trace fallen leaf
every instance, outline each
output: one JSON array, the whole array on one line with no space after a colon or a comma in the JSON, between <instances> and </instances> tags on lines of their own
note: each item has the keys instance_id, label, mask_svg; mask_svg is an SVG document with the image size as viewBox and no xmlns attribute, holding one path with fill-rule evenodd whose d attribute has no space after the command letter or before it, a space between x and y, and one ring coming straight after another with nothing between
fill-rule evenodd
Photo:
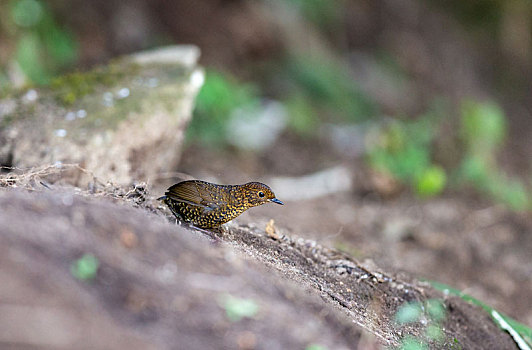
<instances>
[{"instance_id":1,"label":"fallen leaf","mask_svg":"<svg viewBox=\"0 0 532 350\"><path fill-rule=\"evenodd\" d=\"M279 240L280 238L279 234L275 231L277 231L275 226L274 225L274 221L275 220L271 219L270 220L266 225L265 231L268 236L268 237L272 238L276 240Z\"/></svg>"}]
</instances>

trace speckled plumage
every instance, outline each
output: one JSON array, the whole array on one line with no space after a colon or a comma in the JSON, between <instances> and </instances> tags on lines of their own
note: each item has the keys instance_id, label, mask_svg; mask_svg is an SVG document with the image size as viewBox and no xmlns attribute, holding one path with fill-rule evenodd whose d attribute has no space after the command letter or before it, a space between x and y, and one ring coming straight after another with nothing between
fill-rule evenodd
<instances>
[{"instance_id":1,"label":"speckled plumage","mask_svg":"<svg viewBox=\"0 0 532 350\"><path fill-rule=\"evenodd\" d=\"M251 207L257 206L269 202L273 202L279 204L283 204L280 200L276 199L275 195L267 185L257 182L251 182L241 185L219 185L197 180L190 180L181 182L170 187L161 198L179 220L189 223L200 228L215 228L235 218Z\"/></svg>"}]
</instances>

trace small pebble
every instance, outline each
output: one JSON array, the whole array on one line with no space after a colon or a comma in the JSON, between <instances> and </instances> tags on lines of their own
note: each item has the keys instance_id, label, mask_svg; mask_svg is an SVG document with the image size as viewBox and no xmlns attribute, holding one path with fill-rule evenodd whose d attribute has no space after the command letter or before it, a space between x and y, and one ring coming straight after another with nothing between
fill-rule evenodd
<instances>
[{"instance_id":1,"label":"small pebble","mask_svg":"<svg viewBox=\"0 0 532 350\"><path fill-rule=\"evenodd\" d=\"M87 116L87 112L83 109L79 109L81 110L78 110L76 114L77 118L85 118Z\"/></svg>"},{"instance_id":2,"label":"small pebble","mask_svg":"<svg viewBox=\"0 0 532 350\"><path fill-rule=\"evenodd\" d=\"M72 121L76 119L76 114L73 112L68 112L65 116L65 120Z\"/></svg>"},{"instance_id":3,"label":"small pebble","mask_svg":"<svg viewBox=\"0 0 532 350\"><path fill-rule=\"evenodd\" d=\"M129 249L133 248L133 247L137 246L138 242L138 240L137 236L133 232L128 229L123 229L120 235L120 240L123 246Z\"/></svg>"},{"instance_id":4,"label":"small pebble","mask_svg":"<svg viewBox=\"0 0 532 350\"><path fill-rule=\"evenodd\" d=\"M27 92L24 96L25 99L30 102L34 102L38 98L38 94L36 90L32 89L31 89L27 91Z\"/></svg>"},{"instance_id":5,"label":"small pebble","mask_svg":"<svg viewBox=\"0 0 532 350\"><path fill-rule=\"evenodd\" d=\"M130 94L130 90L127 88L123 88L118 91L117 96L118 99L122 99L128 97Z\"/></svg>"},{"instance_id":6,"label":"small pebble","mask_svg":"<svg viewBox=\"0 0 532 350\"><path fill-rule=\"evenodd\" d=\"M67 131L64 129L58 129L54 131L54 135L58 137L65 137L67 135Z\"/></svg>"}]
</instances>

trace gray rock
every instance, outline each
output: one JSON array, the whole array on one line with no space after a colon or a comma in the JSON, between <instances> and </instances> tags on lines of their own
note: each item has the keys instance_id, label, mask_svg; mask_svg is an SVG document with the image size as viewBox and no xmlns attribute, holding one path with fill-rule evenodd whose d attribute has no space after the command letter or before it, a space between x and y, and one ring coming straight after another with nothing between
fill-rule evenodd
<instances>
[{"instance_id":1,"label":"gray rock","mask_svg":"<svg viewBox=\"0 0 532 350\"><path fill-rule=\"evenodd\" d=\"M12 93L10 97L0 100L0 165L17 167L25 169L47 164L77 163L103 181L111 181L118 184L130 183L135 180L148 181L175 167L179 159L185 130L192 113L195 97L204 81L204 73L196 64L200 50L193 46L173 46L124 57L86 73L76 73L56 79L50 86ZM86 176L78 179L78 185L90 179Z\"/></svg>"}]
</instances>

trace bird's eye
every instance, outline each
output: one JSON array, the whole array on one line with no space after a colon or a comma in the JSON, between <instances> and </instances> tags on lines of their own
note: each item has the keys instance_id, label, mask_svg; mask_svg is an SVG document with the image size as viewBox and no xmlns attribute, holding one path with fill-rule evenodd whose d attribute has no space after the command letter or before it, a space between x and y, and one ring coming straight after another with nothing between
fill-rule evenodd
<instances>
[{"instance_id":1,"label":"bird's eye","mask_svg":"<svg viewBox=\"0 0 532 350\"><path fill-rule=\"evenodd\" d=\"M265 196L264 192L260 191L258 193L259 197L261 197L261 198Z\"/></svg>"}]
</instances>

